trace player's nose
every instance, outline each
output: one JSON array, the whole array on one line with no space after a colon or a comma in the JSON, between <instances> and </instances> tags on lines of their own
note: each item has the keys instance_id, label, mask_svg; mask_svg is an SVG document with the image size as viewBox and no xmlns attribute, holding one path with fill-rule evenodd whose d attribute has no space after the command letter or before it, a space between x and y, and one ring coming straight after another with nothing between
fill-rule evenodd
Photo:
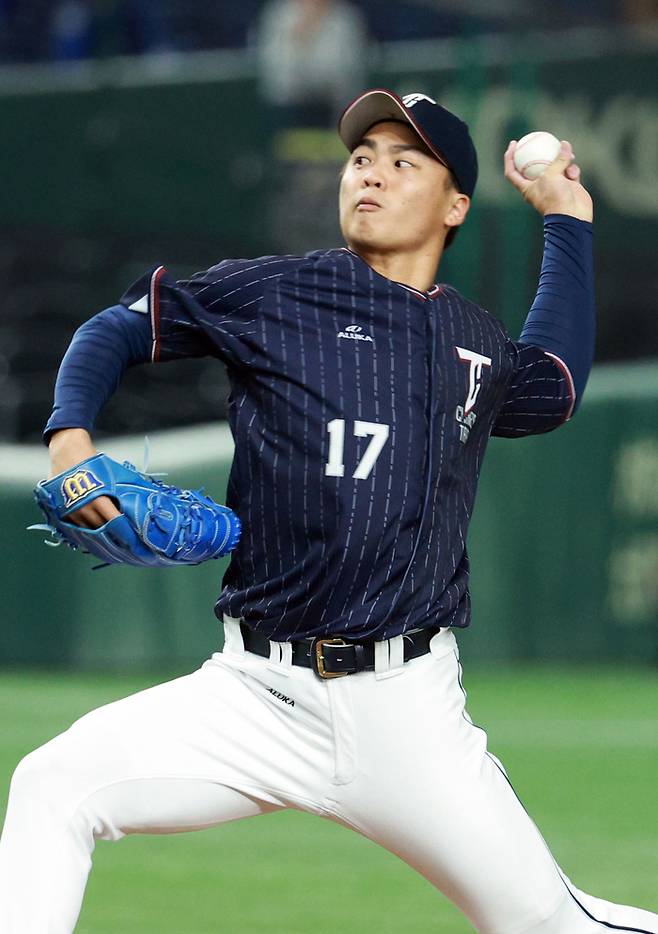
<instances>
[{"instance_id":1,"label":"player's nose","mask_svg":"<svg viewBox=\"0 0 658 934\"><path fill-rule=\"evenodd\" d=\"M364 187L374 187L381 188L384 184L383 174L378 171L374 167L370 167L362 176Z\"/></svg>"}]
</instances>

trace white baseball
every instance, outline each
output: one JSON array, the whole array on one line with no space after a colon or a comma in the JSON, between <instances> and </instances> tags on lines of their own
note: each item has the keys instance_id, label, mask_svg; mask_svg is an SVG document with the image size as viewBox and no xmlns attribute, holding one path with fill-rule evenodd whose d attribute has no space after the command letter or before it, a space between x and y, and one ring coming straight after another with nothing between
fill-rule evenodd
<instances>
[{"instance_id":1,"label":"white baseball","mask_svg":"<svg viewBox=\"0 0 658 934\"><path fill-rule=\"evenodd\" d=\"M560 141L551 133L544 131L534 131L521 138L517 143L514 155L514 163L517 170L528 180L534 180L542 174L550 163L554 161L560 151Z\"/></svg>"}]
</instances>

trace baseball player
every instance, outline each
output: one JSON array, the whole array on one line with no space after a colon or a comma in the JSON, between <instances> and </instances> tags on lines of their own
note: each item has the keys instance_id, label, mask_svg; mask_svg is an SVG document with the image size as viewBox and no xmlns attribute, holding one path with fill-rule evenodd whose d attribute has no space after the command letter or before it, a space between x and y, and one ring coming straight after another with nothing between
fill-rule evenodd
<instances>
[{"instance_id":1,"label":"baseball player","mask_svg":"<svg viewBox=\"0 0 658 934\"><path fill-rule=\"evenodd\" d=\"M571 417L582 396L593 353L594 309L591 237L592 204L568 143L540 178L527 182L513 167L514 140L505 154L505 176L544 219L544 253L537 293L519 340L510 340L500 322L447 284L432 284L443 252L466 219L476 183L478 161L466 124L425 95L373 90L363 94L344 110L338 131L349 152L340 183L340 219L346 246L307 254L225 261L185 281L176 281L160 266L139 280L116 305L92 318L77 331L58 374L54 410L46 430L55 475L95 454L90 434L96 415L130 365L212 354L226 365L231 383L229 418L236 445L226 502L242 521L242 532L214 610L224 627L225 645L197 671L91 712L17 765L0 850L0 930L5 934L64 934L75 929L96 840L115 840L128 833L183 832L291 806L336 820L398 854L455 903L478 931L490 934L591 934L614 930L658 934L658 915L581 893L562 873L465 707L454 630L470 624L466 538L481 463L490 434L512 438L553 430ZM113 500L102 496L73 514L77 524L98 528L117 516Z\"/></svg>"}]
</instances>

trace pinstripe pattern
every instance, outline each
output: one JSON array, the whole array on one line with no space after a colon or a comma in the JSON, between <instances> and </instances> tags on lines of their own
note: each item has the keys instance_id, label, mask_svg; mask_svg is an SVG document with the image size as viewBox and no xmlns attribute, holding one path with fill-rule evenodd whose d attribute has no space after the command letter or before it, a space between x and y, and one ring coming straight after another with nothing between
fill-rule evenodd
<instances>
[{"instance_id":1,"label":"pinstripe pattern","mask_svg":"<svg viewBox=\"0 0 658 934\"><path fill-rule=\"evenodd\" d=\"M226 501L243 519L243 535L226 574L215 612L242 618L276 640L337 633L388 638L415 627L433 625L464 627L469 624L468 561L465 542L483 456L490 433L512 437L549 430L563 421L571 406L568 372L540 349L510 341L499 322L448 286L436 287L425 294L382 277L356 255L344 248L305 255L226 261L179 284L159 272L153 342L160 360L211 353L227 364L231 387L229 419L236 446ZM387 427L388 435L367 477L353 476L376 436L357 436L356 421ZM458 358L457 346L492 359L482 370L473 413L463 414L469 387L469 362ZM342 477L329 471L330 438Z\"/></svg>"}]
</instances>

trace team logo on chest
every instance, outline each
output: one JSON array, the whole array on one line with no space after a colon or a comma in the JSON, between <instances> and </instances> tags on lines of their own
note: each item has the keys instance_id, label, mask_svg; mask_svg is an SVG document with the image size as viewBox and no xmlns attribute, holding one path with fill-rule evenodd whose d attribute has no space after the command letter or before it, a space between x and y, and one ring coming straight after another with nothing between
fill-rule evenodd
<instances>
[{"instance_id":1,"label":"team logo on chest","mask_svg":"<svg viewBox=\"0 0 658 934\"><path fill-rule=\"evenodd\" d=\"M468 439L470 431L476 420L476 414L473 410L482 384L482 367L491 367L492 360L488 357L471 350L455 346L459 361L469 364L469 375L468 392L464 405L457 405L455 418L459 425L460 433L460 442L465 444Z\"/></svg>"}]
</instances>

